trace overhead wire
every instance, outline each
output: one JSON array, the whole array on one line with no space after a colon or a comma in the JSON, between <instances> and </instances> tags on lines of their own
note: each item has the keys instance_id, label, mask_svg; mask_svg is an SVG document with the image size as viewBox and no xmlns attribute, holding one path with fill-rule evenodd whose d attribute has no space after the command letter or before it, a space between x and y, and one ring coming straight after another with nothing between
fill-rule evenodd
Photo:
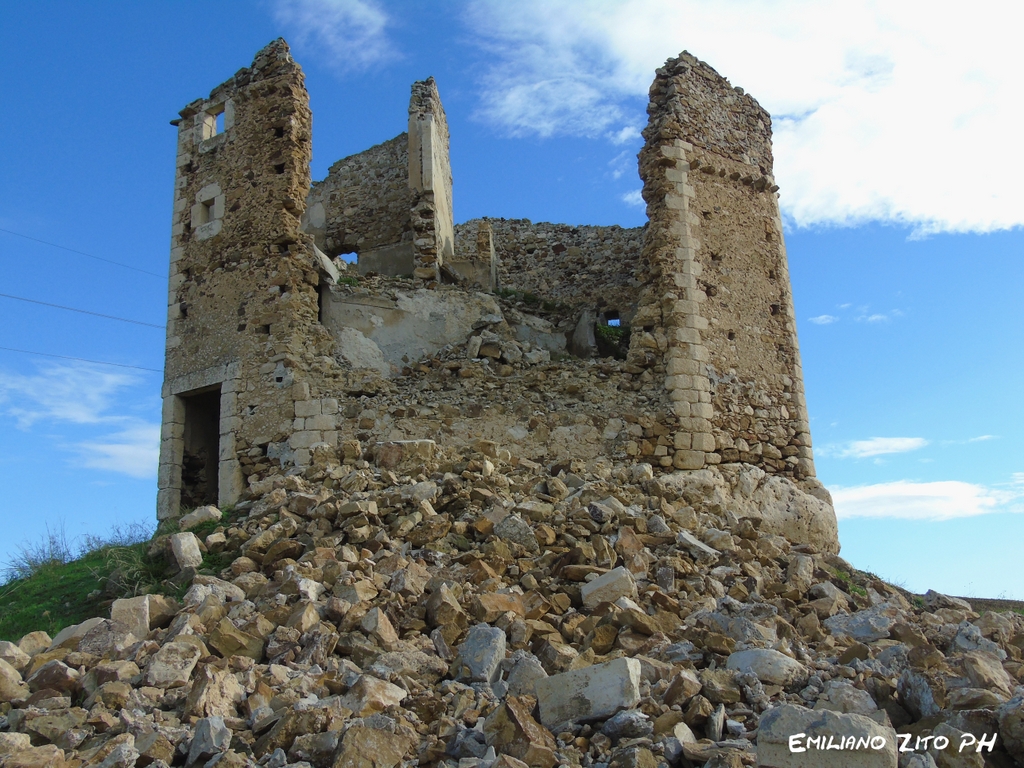
<instances>
[{"instance_id":1,"label":"overhead wire","mask_svg":"<svg viewBox=\"0 0 1024 768\"><path fill-rule=\"evenodd\" d=\"M27 298L3 293L0 293L0 297L70 311L133 324L155 328L163 330L166 326L149 323L142 321L114 316L66 306Z\"/></svg>"},{"instance_id":2,"label":"overhead wire","mask_svg":"<svg viewBox=\"0 0 1024 768\"><path fill-rule=\"evenodd\" d=\"M152 272L117 261L97 256L75 249L64 246L20 233L4 228L0 228L0 232L2 232L46 245L90 258L155 277L159 278L163 278L166 276Z\"/></svg>"},{"instance_id":3,"label":"overhead wire","mask_svg":"<svg viewBox=\"0 0 1024 768\"><path fill-rule=\"evenodd\" d=\"M76 361L108 366L140 370L152 372L161 373L162 370L139 366L101 361L69 356L20 349L0 346L0 350L25 354Z\"/></svg>"}]
</instances>

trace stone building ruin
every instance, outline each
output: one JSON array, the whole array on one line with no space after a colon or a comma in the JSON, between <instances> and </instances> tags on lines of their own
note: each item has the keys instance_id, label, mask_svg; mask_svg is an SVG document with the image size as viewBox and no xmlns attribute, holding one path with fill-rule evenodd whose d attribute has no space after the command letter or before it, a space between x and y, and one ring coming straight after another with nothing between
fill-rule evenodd
<instances>
[{"instance_id":1,"label":"stone building ruin","mask_svg":"<svg viewBox=\"0 0 1024 768\"><path fill-rule=\"evenodd\" d=\"M407 467L436 453L458 459L473 450L508 461L530 461L570 472L574 460L603 460L664 474L712 470L718 477L772 479L817 504L808 526L836 531L827 491L816 481L771 150L769 116L754 99L686 52L656 71L639 165L649 220L644 228L577 226L494 218L454 224L447 119L433 78L413 84L406 132L332 165L325 179L311 184L311 116L303 75L282 39L259 51L251 65L180 111L173 213L158 518L176 517L183 506L235 503L269 473L299 471L331 455L341 462Z\"/></svg>"}]
</instances>

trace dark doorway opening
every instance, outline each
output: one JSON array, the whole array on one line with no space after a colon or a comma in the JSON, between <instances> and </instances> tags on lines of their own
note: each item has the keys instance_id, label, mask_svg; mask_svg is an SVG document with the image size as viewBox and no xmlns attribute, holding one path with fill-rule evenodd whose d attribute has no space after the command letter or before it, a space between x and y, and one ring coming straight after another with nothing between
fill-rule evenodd
<instances>
[{"instance_id":1,"label":"dark doorway opening","mask_svg":"<svg viewBox=\"0 0 1024 768\"><path fill-rule=\"evenodd\" d=\"M184 449L182 463L181 507L189 508L210 504L216 505L218 501L218 481L220 414L220 385L183 396L185 408Z\"/></svg>"}]
</instances>

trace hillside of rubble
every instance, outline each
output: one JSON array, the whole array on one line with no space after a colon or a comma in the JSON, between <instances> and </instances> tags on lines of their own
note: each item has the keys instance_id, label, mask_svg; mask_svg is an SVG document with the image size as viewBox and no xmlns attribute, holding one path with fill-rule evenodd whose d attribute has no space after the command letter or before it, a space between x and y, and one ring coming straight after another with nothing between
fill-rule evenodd
<instances>
[{"instance_id":1,"label":"hillside of rubble","mask_svg":"<svg viewBox=\"0 0 1024 768\"><path fill-rule=\"evenodd\" d=\"M1014 766L1024 762L1024 615L976 609L965 601L931 592L917 599L812 546L763 532L756 517L738 519L730 500L701 472L656 476L649 464L628 465L600 457L547 465L514 456L494 441L482 439L459 454L426 440L316 449L314 466L254 482L249 498L231 510L199 507L149 544L149 557L167 570L152 594L114 600L107 613L50 635L39 630L0 644L0 766L315 766L381 766L654 768L661 766L817 765L788 750L791 735L839 733L884 740L885 748L846 754L844 765ZM897 732L928 747L899 755ZM996 734L992 750L955 749L972 738L984 745Z\"/></svg>"}]
</instances>

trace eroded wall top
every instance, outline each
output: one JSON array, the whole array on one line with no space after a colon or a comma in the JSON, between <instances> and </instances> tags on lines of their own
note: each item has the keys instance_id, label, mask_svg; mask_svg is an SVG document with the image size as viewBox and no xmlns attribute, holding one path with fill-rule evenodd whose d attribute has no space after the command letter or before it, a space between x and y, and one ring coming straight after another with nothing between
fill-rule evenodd
<instances>
[{"instance_id":1,"label":"eroded wall top","mask_svg":"<svg viewBox=\"0 0 1024 768\"><path fill-rule=\"evenodd\" d=\"M410 215L414 194L409 184L408 134L402 133L397 137L334 163L324 179L314 184L309 193L303 228L313 236L321 250L332 257L347 253L361 254L412 239Z\"/></svg>"}]
</instances>

